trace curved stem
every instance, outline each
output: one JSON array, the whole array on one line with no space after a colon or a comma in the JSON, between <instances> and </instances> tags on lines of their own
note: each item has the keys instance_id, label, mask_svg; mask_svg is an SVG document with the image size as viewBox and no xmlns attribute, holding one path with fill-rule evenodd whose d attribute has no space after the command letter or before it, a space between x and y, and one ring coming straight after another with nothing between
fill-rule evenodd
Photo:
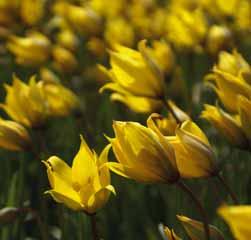
<instances>
[{"instance_id":1,"label":"curved stem","mask_svg":"<svg viewBox=\"0 0 251 240\"><path fill-rule=\"evenodd\" d=\"M196 205L201 214L201 215L203 219L203 223L205 234L205 238L206 240L210 240L210 236L209 227L208 218L205 210L202 205L200 201L191 190L186 184L181 181L180 180L177 184L183 191L187 193Z\"/></svg>"},{"instance_id":2,"label":"curved stem","mask_svg":"<svg viewBox=\"0 0 251 240\"><path fill-rule=\"evenodd\" d=\"M223 177L224 176L222 176L219 174L216 175L216 176L222 185L226 190L231 197L233 201L236 205L239 205L239 203L238 199L236 195L232 190Z\"/></svg>"},{"instance_id":3,"label":"curved stem","mask_svg":"<svg viewBox=\"0 0 251 240\"><path fill-rule=\"evenodd\" d=\"M99 240L98 232L97 227L97 223L95 214L91 215L90 216L91 223L92 233L92 239L95 240Z\"/></svg>"}]
</instances>

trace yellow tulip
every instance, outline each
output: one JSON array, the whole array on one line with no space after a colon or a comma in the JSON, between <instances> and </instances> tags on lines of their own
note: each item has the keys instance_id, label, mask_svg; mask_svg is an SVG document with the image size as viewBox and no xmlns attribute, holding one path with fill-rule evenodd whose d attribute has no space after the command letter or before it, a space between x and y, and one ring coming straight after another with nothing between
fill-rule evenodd
<instances>
[{"instance_id":1,"label":"yellow tulip","mask_svg":"<svg viewBox=\"0 0 251 240\"><path fill-rule=\"evenodd\" d=\"M115 43L130 47L133 46L135 36L133 27L130 24L130 23L123 18L121 17L116 17L118 18L113 18L109 20L106 22L105 31L104 35L105 39L109 45L110 46L111 46ZM121 29L123 29L123 34L121 34Z\"/></svg>"},{"instance_id":2,"label":"yellow tulip","mask_svg":"<svg viewBox=\"0 0 251 240\"><path fill-rule=\"evenodd\" d=\"M54 61L53 63L56 69L60 71L61 72L70 72L74 71L77 67L78 63L77 60L72 52L67 49L62 47L58 45L54 45L52 51L52 56Z\"/></svg>"},{"instance_id":3,"label":"yellow tulip","mask_svg":"<svg viewBox=\"0 0 251 240\"><path fill-rule=\"evenodd\" d=\"M218 209L218 213L228 224L235 238L239 240L249 240L251 236L251 230L250 226L251 216L251 206L249 205L242 205L238 206L223 206Z\"/></svg>"},{"instance_id":4,"label":"yellow tulip","mask_svg":"<svg viewBox=\"0 0 251 240\"><path fill-rule=\"evenodd\" d=\"M145 102L144 106L159 106L164 95L164 81L162 72L149 55L146 50L145 41L141 41L138 46L139 51L124 47L120 45L115 45L115 51L110 51L110 57L111 69L109 70L103 67L103 69L112 81L104 85L100 90L101 93L104 89L109 89L116 92L120 95L128 97L138 97L140 103ZM141 110L139 112L146 112L149 110L139 106L136 108ZM135 105L139 104L135 100ZM151 109L152 111L157 109ZM145 103L149 102L149 104Z\"/></svg>"},{"instance_id":5,"label":"yellow tulip","mask_svg":"<svg viewBox=\"0 0 251 240\"><path fill-rule=\"evenodd\" d=\"M0 105L10 117L14 120L28 127L40 127L45 121L47 117L48 112L48 108L44 93L42 89L41 82L36 83L35 76L31 77L28 84L26 84L19 79L14 75L13 80L13 84L12 86L5 84L5 88L7 92L7 95L5 99L5 103Z\"/></svg>"},{"instance_id":6,"label":"yellow tulip","mask_svg":"<svg viewBox=\"0 0 251 240\"><path fill-rule=\"evenodd\" d=\"M115 194L114 187L110 183L110 176L109 169L103 165L107 162L108 154L110 147L109 145L105 148L99 156L89 148L85 141L81 135L81 146L73 161L72 167L59 158L55 156L50 157L47 161L43 161L47 168L48 178L52 189L46 192L50 194L56 202L62 203L73 210L80 211L84 211L89 214L93 214L105 205L109 198L111 192Z\"/></svg>"},{"instance_id":7,"label":"yellow tulip","mask_svg":"<svg viewBox=\"0 0 251 240\"><path fill-rule=\"evenodd\" d=\"M31 146L31 140L29 134L25 128L20 124L16 122L7 120L0 118L0 147L13 151L22 151L29 150Z\"/></svg>"},{"instance_id":8,"label":"yellow tulip","mask_svg":"<svg viewBox=\"0 0 251 240\"><path fill-rule=\"evenodd\" d=\"M177 215L178 220L180 221L189 237L192 240L204 240L205 238L205 233L203 223L189 218L185 216ZM222 234L215 226L209 225L209 229L210 239L215 240L224 240L224 238Z\"/></svg>"},{"instance_id":9,"label":"yellow tulip","mask_svg":"<svg viewBox=\"0 0 251 240\"><path fill-rule=\"evenodd\" d=\"M79 101L77 96L69 89L68 89L59 83L45 82L44 80L43 84L43 88L46 100L47 100L48 104L48 114L51 116L66 116L68 115L79 107Z\"/></svg>"},{"instance_id":10,"label":"yellow tulip","mask_svg":"<svg viewBox=\"0 0 251 240\"><path fill-rule=\"evenodd\" d=\"M251 105L251 100L246 98L243 96L239 95L238 97L238 101L239 111L241 125L246 135L250 142L251 140Z\"/></svg>"},{"instance_id":11,"label":"yellow tulip","mask_svg":"<svg viewBox=\"0 0 251 240\"><path fill-rule=\"evenodd\" d=\"M72 30L68 29L62 29L57 35L56 40L58 44L65 48L71 50L69 51L74 51L76 50L78 45L79 45L79 41L76 35Z\"/></svg>"},{"instance_id":12,"label":"yellow tulip","mask_svg":"<svg viewBox=\"0 0 251 240\"><path fill-rule=\"evenodd\" d=\"M44 15L45 5L45 0L24 0L20 1L20 14L23 21L27 24L32 26L38 23Z\"/></svg>"},{"instance_id":13,"label":"yellow tulip","mask_svg":"<svg viewBox=\"0 0 251 240\"><path fill-rule=\"evenodd\" d=\"M169 229L167 226L163 226L161 223L160 227L160 231L164 239L169 240L182 240L182 239L178 237L175 233L173 229Z\"/></svg>"},{"instance_id":14,"label":"yellow tulip","mask_svg":"<svg viewBox=\"0 0 251 240\"><path fill-rule=\"evenodd\" d=\"M43 82L58 83L60 82L60 80L56 74L52 71L49 69L45 67L41 67L43 68L40 68L39 75L40 73L40 78Z\"/></svg>"},{"instance_id":15,"label":"yellow tulip","mask_svg":"<svg viewBox=\"0 0 251 240\"><path fill-rule=\"evenodd\" d=\"M99 15L94 11L91 8L74 5L66 1L60 1L56 2L53 8L56 15L62 16L64 18L69 21L72 26L77 30L82 33L85 33L96 34L100 31L101 27L101 20Z\"/></svg>"},{"instance_id":16,"label":"yellow tulip","mask_svg":"<svg viewBox=\"0 0 251 240\"><path fill-rule=\"evenodd\" d=\"M148 47L145 49L149 52L148 53L156 63L164 74L166 75L170 74L173 70L175 65L175 57L174 53L169 44L161 41L156 41L155 39L152 44L153 48Z\"/></svg>"},{"instance_id":17,"label":"yellow tulip","mask_svg":"<svg viewBox=\"0 0 251 240\"><path fill-rule=\"evenodd\" d=\"M206 35L208 26L207 27L207 22L203 12L200 8L193 9L193 10L182 7L173 6L173 8L171 4L167 17L166 21L167 35L167 39L171 42L178 48L196 50L194 51L200 50L200 45L204 39Z\"/></svg>"},{"instance_id":18,"label":"yellow tulip","mask_svg":"<svg viewBox=\"0 0 251 240\"><path fill-rule=\"evenodd\" d=\"M232 46L233 44L232 40L233 38L232 31L231 33L230 29L225 26L216 25L212 25L208 31L207 36L206 43L206 47L208 52L213 55L217 55L219 52L220 51L228 48Z\"/></svg>"},{"instance_id":19,"label":"yellow tulip","mask_svg":"<svg viewBox=\"0 0 251 240\"><path fill-rule=\"evenodd\" d=\"M209 121L233 146L236 146L242 148L246 148L248 144L248 141L245 135L240 122L240 119L229 114L225 112L221 109L212 105L205 104L204 106L205 110L201 113L201 117Z\"/></svg>"},{"instance_id":20,"label":"yellow tulip","mask_svg":"<svg viewBox=\"0 0 251 240\"><path fill-rule=\"evenodd\" d=\"M251 72L251 70L250 66L247 62L242 56L243 55L239 54L235 49L232 54L227 52L223 51L219 54L219 60L217 65L217 69L221 70L223 72L229 73L235 76L239 76L240 73L245 72Z\"/></svg>"},{"instance_id":21,"label":"yellow tulip","mask_svg":"<svg viewBox=\"0 0 251 240\"><path fill-rule=\"evenodd\" d=\"M218 172L215 155L209 142L206 136L203 132L195 123L190 120L186 120L188 121L183 122L181 126L176 129L176 136L170 136L166 137L169 142L175 150L176 160L179 172L181 177L186 178L192 178L207 177L216 175Z\"/></svg>"},{"instance_id":22,"label":"yellow tulip","mask_svg":"<svg viewBox=\"0 0 251 240\"><path fill-rule=\"evenodd\" d=\"M16 62L21 65L28 66L33 66L40 65L47 61L50 55L50 50L51 44L49 39L44 35L38 32L29 32L26 37L18 37L14 35L9 36L9 40L7 43L7 48L8 48L10 52L14 54L16 58Z\"/></svg>"},{"instance_id":23,"label":"yellow tulip","mask_svg":"<svg viewBox=\"0 0 251 240\"><path fill-rule=\"evenodd\" d=\"M179 178L179 174L177 170L174 152L167 140L160 134L136 122L120 122L116 121L113 123L113 127L115 134L115 138L110 139L113 151L117 159L118 163L114 162L110 162L107 164L112 171L124 177L133 179L142 182L156 182L171 183L176 182ZM150 118L149 125L153 124L152 123Z\"/></svg>"},{"instance_id":24,"label":"yellow tulip","mask_svg":"<svg viewBox=\"0 0 251 240\"><path fill-rule=\"evenodd\" d=\"M220 70L219 71L217 67L214 67L213 72L213 74L208 75L205 80L213 81L207 84L215 91L227 110L231 112L237 112L238 110L237 102L236 100L238 95L242 95L248 98L251 98L251 85L250 85L244 80L242 76L237 77L227 72Z\"/></svg>"}]
</instances>

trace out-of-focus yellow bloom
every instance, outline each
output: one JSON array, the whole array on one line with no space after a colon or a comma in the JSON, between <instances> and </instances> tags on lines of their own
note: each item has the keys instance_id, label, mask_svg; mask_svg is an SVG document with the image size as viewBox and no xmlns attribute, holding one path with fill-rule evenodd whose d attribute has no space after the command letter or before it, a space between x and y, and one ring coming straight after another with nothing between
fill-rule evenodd
<instances>
[{"instance_id":1,"label":"out-of-focus yellow bloom","mask_svg":"<svg viewBox=\"0 0 251 240\"><path fill-rule=\"evenodd\" d=\"M48 114L52 116L66 116L68 115L79 107L79 101L76 95L69 89L68 89L59 83L53 82L55 83L49 82L45 82L44 80L43 84L43 88L46 99L48 103L48 109L49 113Z\"/></svg>"},{"instance_id":2,"label":"out-of-focus yellow bloom","mask_svg":"<svg viewBox=\"0 0 251 240\"><path fill-rule=\"evenodd\" d=\"M123 18L119 17L115 18L113 18L107 21L105 28L104 36L107 43L111 46L115 43L130 47L133 46L134 42L134 30L131 24ZM121 29L123 29L123 34L121 34Z\"/></svg>"},{"instance_id":3,"label":"out-of-focus yellow bloom","mask_svg":"<svg viewBox=\"0 0 251 240\"><path fill-rule=\"evenodd\" d=\"M105 56L106 52L106 46L105 42L101 38L93 37L91 38L90 38L87 44L87 49L93 54L97 57L102 58Z\"/></svg>"},{"instance_id":4,"label":"out-of-focus yellow bloom","mask_svg":"<svg viewBox=\"0 0 251 240\"><path fill-rule=\"evenodd\" d=\"M232 116L224 111L218 107L211 105L205 104L207 105L204 105L205 110L201 113L201 117L209 121L233 146L236 146L242 148L246 148L248 144L248 142L247 138L244 133L240 122L240 118Z\"/></svg>"},{"instance_id":5,"label":"out-of-focus yellow bloom","mask_svg":"<svg viewBox=\"0 0 251 240\"><path fill-rule=\"evenodd\" d=\"M106 147L98 157L95 152L90 150L84 139L81 136L81 146L73 161L72 167L69 167L67 163L55 156L50 157L47 161L44 162L47 168L48 177L52 190L47 191L53 198L56 201L64 204L71 209L80 211L82 210L89 214L93 214L105 205L111 192L116 193L112 185L110 185L110 176L109 169L103 165L107 162L110 146Z\"/></svg>"},{"instance_id":6,"label":"out-of-focus yellow bloom","mask_svg":"<svg viewBox=\"0 0 251 240\"><path fill-rule=\"evenodd\" d=\"M40 73L40 78L43 82L58 83L60 82L60 80L56 74L54 72L47 68L44 67L40 68L40 70L39 75Z\"/></svg>"},{"instance_id":7,"label":"out-of-focus yellow bloom","mask_svg":"<svg viewBox=\"0 0 251 240\"><path fill-rule=\"evenodd\" d=\"M20 1L20 14L23 21L27 24L32 26L38 23L44 15L45 6L46 0L24 0Z\"/></svg>"},{"instance_id":8,"label":"out-of-focus yellow bloom","mask_svg":"<svg viewBox=\"0 0 251 240\"><path fill-rule=\"evenodd\" d=\"M45 98L44 91L43 93L41 82L36 83L35 76L31 77L28 84L26 84L19 79L15 75L13 78L13 84L12 86L5 84L5 86L7 93L4 104L1 104L1 106L10 117L14 120L28 127L39 127L43 124L47 117L48 113L48 109L47 102Z\"/></svg>"},{"instance_id":9,"label":"out-of-focus yellow bloom","mask_svg":"<svg viewBox=\"0 0 251 240\"><path fill-rule=\"evenodd\" d=\"M251 100L246 98L246 97L239 95L238 98L238 102L239 110L240 120L242 128L246 135L250 142L251 140Z\"/></svg>"},{"instance_id":10,"label":"out-of-focus yellow bloom","mask_svg":"<svg viewBox=\"0 0 251 240\"><path fill-rule=\"evenodd\" d=\"M52 49L52 54L54 62L53 62L56 69L62 72L70 72L74 71L77 67L78 63L73 53L65 48L58 45L54 45Z\"/></svg>"},{"instance_id":11,"label":"out-of-focus yellow bloom","mask_svg":"<svg viewBox=\"0 0 251 240\"><path fill-rule=\"evenodd\" d=\"M248 98L251 98L251 86L243 79L242 75L238 77L235 76L227 72L220 70L217 69L217 67L214 67L213 72L213 74L211 74L207 75L206 80L210 80L214 83L208 83L209 86L214 89L221 101L229 112L237 112L238 110L237 102L236 100L238 95L242 95Z\"/></svg>"},{"instance_id":12,"label":"out-of-focus yellow bloom","mask_svg":"<svg viewBox=\"0 0 251 240\"><path fill-rule=\"evenodd\" d=\"M176 160L179 172L181 177L186 178L192 178L207 177L216 175L218 172L216 161L216 158L209 142L206 136L203 132L195 123L190 120L186 120L188 121L183 122L181 126L176 129L176 136L171 136L166 137L169 142L175 150Z\"/></svg>"},{"instance_id":13,"label":"out-of-focus yellow bloom","mask_svg":"<svg viewBox=\"0 0 251 240\"><path fill-rule=\"evenodd\" d=\"M200 45L205 38L208 26L203 11L199 8L192 10L180 7L175 6L169 8L169 13L166 20L167 35L167 39L173 43L177 48L185 49L200 50Z\"/></svg>"},{"instance_id":14,"label":"out-of-focus yellow bloom","mask_svg":"<svg viewBox=\"0 0 251 240\"><path fill-rule=\"evenodd\" d=\"M238 4L238 7L235 12L235 23L237 30L240 30L244 32L247 31L249 31L251 26L251 2L248 0L240 0Z\"/></svg>"},{"instance_id":15,"label":"out-of-focus yellow bloom","mask_svg":"<svg viewBox=\"0 0 251 240\"><path fill-rule=\"evenodd\" d=\"M162 225L160 230L162 235L164 236L162 237L167 239L165 240L182 240L182 239L178 237L175 233L173 229L170 229L166 226L164 226Z\"/></svg>"},{"instance_id":16,"label":"out-of-focus yellow bloom","mask_svg":"<svg viewBox=\"0 0 251 240\"><path fill-rule=\"evenodd\" d=\"M68 29L62 29L57 35L56 39L58 44L65 48L71 50L69 51L74 51L76 50L78 45L79 45L79 41L76 35L72 30Z\"/></svg>"},{"instance_id":17,"label":"out-of-focus yellow bloom","mask_svg":"<svg viewBox=\"0 0 251 240\"><path fill-rule=\"evenodd\" d=\"M138 47L139 51L124 47L120 45L114 45L116 51L110 51L110 57L111 69L102 68L110 78L112 82L105 84L100 90L100 92L107 89L117 92L114 98L112 95L112 98L120 101L124 99L123 103L129 99L135 100L130 103L131 104L126 104L130 107L134 104L133 110L136 110L140 112L145 112L157 110L155 107L159 107L161 104L161 100L164 95L164 81L163 74L160 69L156 64L154 60L149 55L146 50L145 41L141 41ZM141 108L140 104L144 103ZM147 105L147 109L143 108ZM150 110L149 107L154 107Z\"/></svg>"},{"instance_id":18,"label":"out-of-focus yellow bloom","mask_svg":"<svg viewBox=\"0 0 251 240\"><path fill-rule=\"evenodd\" d=\"M228 224L235 238L239 240L249 240L251 236L251 231L250 224L249 224L251 220L251 206L249 205L242 205L240 206L223 206L218 209L218 213Z\"/></svg>"},{"instance_id":19,"label":"out-of-focus yellow bloom","mask_svg":"<svg viewBox=\"0 0 251 240\"><path fill-rule=\"evenodd\" d=\"M146 50L148 53L156 63L156 65L160 68L163 73L167 75L171 73L173 71L175 64L175 57L174 53L171 48L169 44L161 41L156 41L155 39L152 44L152 48L148 47L147 46Z\"/></svg>"},{"instance_id":20,"label":"out-of-focus yellow bloom","mask_svg":"<svg viewBox=\"0 0 251 240\"><path fill-rule=\"evenodd\" d=\"M233 43L232 40L233 37L231 32L230 29L225 26L215 25L214 25L210 27L207 34L206 44L207 50L210 54L214 55L218 54L219 51L226 49L232 46Z\"/></svg>"},{"instance_id":21,"label":"out-of-focus yellow bloom","mask_svg":"<svg viewBox=\"0 0 251 240\"><path fill-rule=\"evenodd\" d=\"M91 0L90 3L91 8L99 14L107 18L113 18L119 16L126 7L127 4L126 0L112 0L108 1L98 0Z\"/></svg>"},{"instance_id":22,"label":"out-of-focus yellow bloom","mask_svg":"<svg viewBox=\"0 0 251 240\"><path fill-rule=\"evenodd\" d=\"M99 32L101 28L101 20L99 16L99 15L90 8L74 5L66 1L58 1L54 6L54 12L58 15L63 17L77 30L82 33L86 34L90 33L91 34L95 34Z\"/></svg>"},{"instance_id":23,"label":"out-of-focus yellow bloom","mask_svg":"<svg viewBox=\"0 0 251 240\"><path fill-rule=\"evenodd\" d=\"M40 65L46 61L47 61L50 55L51 45L50 40L44 35L38 32L29 32L26 37L18 37L14 35L11 35L7 44L7 48L15 55L17 63L22 65L29 66Z\"/></svg>"},{"instance_id":24,"label":"out-of-focus yellow bloom","mask_svg":"<svg viewBox=\"0 0 251 240\"><path fill-rule=\"evenodd\" d=\"M112 171L124 177L133 179L142 182L153 182L174 183L179 179L174 152L171 146L165 138L158 132L156 133L152 130L135 122L120 122L116 121L113 123L113 127L115 134L115 138L110 139L114 153L117 159L118 163L114 162L110 162L107 164ZM149 125L151 125L151 119L149 119Z\"/></svg>"},{"instance_id":25,"label":"out-of-focus yellow bloom","mask_svg":"<svg viewBox=\"0 0 251 240\"><path fill-rule=\"evenodd\" d=\"M10 150L15 151L22 151L29 150L31 146L31 140L29 134L25 128L20 124L16 122L7 120L0 118L0 147Z\"/></svg>"},{"instance_id":26,"label":"out-of-focus yellow bloom","mask_svg":"<svg viewBox=\"0 0 251 240\"><path fill-rule=\"evenodd\" d=\"M185 216L177 215L178 220L180 221L189 237L192 240L204 240L205 238L205 233L203 223L189 218ZM224 240L224 238L222 234L215 226L209 225L209 229L210 239L215 240Z\"/></svg>"}]
</instances>

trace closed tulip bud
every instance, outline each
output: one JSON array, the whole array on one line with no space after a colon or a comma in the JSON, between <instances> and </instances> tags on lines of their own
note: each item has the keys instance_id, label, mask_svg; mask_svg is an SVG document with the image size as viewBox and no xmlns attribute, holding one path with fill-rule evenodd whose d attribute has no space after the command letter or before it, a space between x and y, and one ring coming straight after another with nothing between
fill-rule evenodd
<instances>
[{"instance_id":1,"label":"closed tulip bud","mask_svg":"<svg viewBox=\"0 0 251 240\"><path fill-rule=\"evenodd\" d=\"M104 57L106 53L106 48L105 43L102 39L95 37L91 37L93 38L90 38L87 44L87 48L91 53L97 57L101 58L105 58Z\"/></svg>"},{"instance_id":2,"label":"closed tulip bud","mask_svg":"<svg viewBox=\"0 0 251 240\"><path fill-rule=\"evenodd\" d=\"M58 33L57 36L56 41L57 39L57 44L58 44L65 48L71 50L69 51L74 51L76 50L78 45L79 45L79 41L75 33L72 31L68 29L64 29Z\"/></svg>"},{"instance_id":3,"label":"closed tulip bud","mask_svg":"<svg viewBox=\"0 0 251 240\"><path fill-rule=\"evenodd\" d=\"M16 61L18 64L26 66L33 66L40 65L47 61L50 55L51 45L50 40L44 35L38 32L31 32L25 37L19 37L12 35L9 38L7 45L8 50L15 55Z\"/></svg>"},{"instance_id":4,"label":"closed tulip bud","mask_svg":"<svg viewBox=\"0 0 251 240\"><path fill-rule=\"evenodd\" d=\"M220 133L221 134L234 146L245 149L248 145L248 141L246 136L241 126L240 119L236 117L232 116L224 111L218 107L211 105L205 104L207 105L204 105L205 110L201 113L201 117L209 121Z\"/></svg>"},{"instance_id":5,"label":"closed tulip bud","mask_svg":"<svg viewBox=\"0 0 251 240\"><path fill-rule=\"evenodd\" d=\"M203 223L189 218L184 216L177 215L178 220L180 221L189 237L192 240L206 240L205 235ZM222 234L215 226L209 225L209 231L210 239L213 240L224 240L224 238Z\"/></svg>"},{"instance_id":6,"label":"closed tulip bud","mask_svg":"<svg viewBox=\"0 0 251 240\"><path fill-rule=\"evenodd\" d=\"M115 43L130 47L133 46L135 37L134 30L131 24L123 18L121 17L116 17L118 18L113 18L107 21L105 28L105 34L104 32L105 39L109 45L110 46L111 46ZM121 34L121 29L123 29L123 34Z\"/></svg>"},{"instance_id":7,"label":"closed tulip bud","mask_svg":"<svg viewBox=\"0 0 251 240\"><path fill-rule=\"evenodd\" d=\"M20 14L23 21L27 24L32 26L38 23L44 15L45 5L46 1L44 0L22 0L20 3Z\"/></svg>"},{"instance_id":8,"label":"closed tulip bud","mask_svg":"<svg viewBox=\"0 0 251 240\"><path fill-rule=\"evenodd\" d=\"M69 89L68 89L59 83L53 82L55 83L49 82L43 82L43 88L46 100L47 100L48 104L48 114L51 116L67 116L79 107L79 101L77 96Z\"/></svg>"},{"instance_id":9,"label":"closed tulip bud","mask_svg":"<svg viewBox=\"0 0 251 240\"><path fill-rule=\"evenodd\" d=\"M175 62L175 57L174 53L169 44L162 41L153 41L152 46L152 48L148 47L147 47L146 51L147 50L149 54L156 63L161 70L164 74L164 75L168 75L174 70Z\"/></svg>"},{"instance_id":10,"label":"closed tulip bud","mask_svg":"<svg viewBox=\"0 0 251 240\"><path fill-rule=\"evenodd\" d=\"M208 82L208 87L209 86L215 91L227 110L231 112L236 113L238 110L237 102L236 99L238 95L242 95L248 98L251 97L251 85L250 85L240 76L238 77L231 74L227 72L220 70L216 67L214 67L213 72L213 74L208 75L206 78L207 81L211 81L212 82Z\"/></svg>"},{"instance_id":11,"label":"closed tulip bud","mask_svg":"<svg viewBox=\"0 0 251 240\"><path fill-rule=\"evenodd\" d=\"M250 142L251 140L251 100L246 98L243 96L239 95L238 98L238 102L239 110L240 120L242 128L246 135Z\"/></svg>"},{"instance_id":12,"label":"closed tulip bud","mask_svg":"<svg viewBox=\"0 0 251 240\"><path fill-rule=\"evenodd\" d=\"M0 117L0 147L1 147L8 150L15 151L22 151L29 150L31 146L31 140L29 134L25 128L20 124L16 122L2 119Z\"/></svg>"},{"instance_id":13,"label":"closed tulip bud","mask_svg":"<svg viewBox=\"0 0 251 240\"><path fill-rule=\"evenodd\" d=\"M41 127L44 123L47 118L48 113L48 109L47 102L45 98L44 91L43 93L41 82L35 82L35 76L31 77L28 84L26 84L20 80L15 76L13 78L13 85L11 86L6 84L5 87L7 94L4 104L1 104L1 106L10 117L17 122L21 123L28 127Z\"/></svg>"},{"instance_id":14,"label":"closed tulip bud","mask_svg":"<svg viewBox=\"0 0 251 240\"><path fill-rule=\"evenodd\" d=\"M63 17L67 19L74 28L80 32L84 33L95 34L99 33L99 32L101 28L101 19L97 13L95 12L90 8L75 5L65 2L57 2L54 6L54 12L58 15Z\"/></svg>"},{"instance_id":15,"label":"closed tulip bud","mask_svg":"<svg viewBox=\"0 0 251 240\"><path fill-rule=\"evenodd\" d=\"M179 179L179 174L177 170L174 152L171 146L165 138L160 133L156 133L152 130L135 122L120 122L116 121L113 123L113 127L115 134L115 138L110 139L113 151L117 159L118 163L114 162L109 162L107 165L112 171L124 177L133 179L140 182L147 182L154 183L152 182L173 183ZM151 119L149 119L149 125L151 125Z\"/></svg>"},{"instance_id":16,"label":"closed tulip bud","mask_svg":"<svg viewBox=\"0 0 251 240\"><path fill-rule=\"evenodd\" d=\"M143 104L150 106L157 106L161 105L162 100L164 93L164 81L162 73L158 66L154 62L149 55L146 50L145 41L141 41L138 47L139 51L124 47L120 45L115 45L115 51L110 51L110 57L111 69L106 71L112 82L105 84L100 90L101 93L104 89L109 89L116 92L120 95L131 97L132 96L137 97L142 102L149 102L149 104ZM149 108L145 110L139 106L138 106L136 110L142 112L147 112Z\"/></svg>"},{"instance_id":17,"label":"closed tulip bud","mask_svg":"<svg viewBox=\"0 0 251 240\"><path fill-rule=\"evenodd\" d=\"M57 69L58 70L62 72L70 72L74 71L77 67L78 63L77 60L71 51L67 50L67 49L60 46L54 46L52 50L52 54L54 62L53 61L54 65Z\"/></svg>"},{"instance_id":18,"label":"closed tulip bud","mask_svg":"<svg viewBox=\"0 0 251 240\"><path fill-rule=\"evenodd\" d=\"M237 239L242 240L246 240L250 239L251 233L250 223L251 217L251 206L249 205L242 205L238 206L223 206L218 209L218 214L226 221L230 228L236 240Z\"/></svg>"},{"instance_id":19,"label":"closed tulip bud","mask_svg":"<svg viewBox=\"0 0 251 240\"><path fill-rule=\"evenodd\" d=\"M108 200L111 192L115 194L115 191L112 185L110 185L110 176L109 169L103 165L107 162L110 146L106 147L99 156L89 148L84 139L81 136L81 145L79 151L73 161L72 167L59 158L55 156L50 157L47 161L43 161L47 168L48 178L52 189L46 192L50 194L57 203L62 203L72 210L80 211L84 211L88 214L93 214L104 206Z\"/></svg>"},{"instance_id":20,"label":"closed tulip bud","mask_svg":"<svg viewBox=\"0 0 251 240\"><path fill-rule=\"evenodd\" d=\"M216 162L216 158L211 146L206 136L203 132L195 123L190 120L186 120L188 121L183 122L181 126L176 129L176 136L166 137L169 141L175 150L176 159L179 172L181 177L186 178L193 178L208 177L217 175L218 171Z\"/></svg>"},{"instance_id":21,"label":"closed tulip bud","mask_svg":"<svg viewBox=\"0 0 251 240\"><path fill-rule=\"evenodd\" d=\"M178 237L175 233L173 229L169 229L168 227L161 224L159 226L159 230L163 238L163 239L168 240L182 240L182 239Z\"/></svg>"},{"instance_id":22,"label":"closed tulip bud","mask_svg":"<svg viewBox=\"0 0 251 240\"><path fill-rule=\"evenodd\" d=\"M229 48L232 44L232 39L233 37L231 32L229 28L228 28L224 26L214 25L212 26L211 26L208 32L206 45L207 49L210 54L214 55L218 54L219 51Z\"/></svg>"}]
</instances>

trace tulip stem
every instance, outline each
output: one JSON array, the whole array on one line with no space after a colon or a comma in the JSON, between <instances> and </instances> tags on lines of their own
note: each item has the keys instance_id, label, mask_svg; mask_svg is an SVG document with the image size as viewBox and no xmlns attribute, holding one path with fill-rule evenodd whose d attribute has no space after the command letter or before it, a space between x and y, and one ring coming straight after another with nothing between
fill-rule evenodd
<instances>
[{"instance_id":1,"label":"tulip stem","mask_svg":"<svg viewBox=\"0 0 251 240\"><path fill-rule=\"evenodd\" d=\"M201 215L203 219L203 223L205 234L205 238L206 240L210 240L210 236L209 227L208 218L205 210L202 205L200 201L195 195L192 191L184 182L180 181L177 184L179 187L181 189L189 195L196 205L201 214Z\"/></svg>"},{"instance_id":2,"label":"tulip stem","mask_svg":"<svg viewBox=\"0 0 251 240\"><path fill-rule=\"evenodd\" d=\"M217 177L218 179L226 190L231 197L234 203L234 204L239 205L239 203L238 199L236 195L232 190L225 180L223 176L219 174L217 174Z\"/></svg>"},{"instance_id":3,"label":"tulip stem","mask_svg":"<svg viewBox=\"0 0 251 240\"><path fill-rule=\"evenodd\" d=\"M170 105L169 101L168 101L164 98L163 97L162 101L164 105L167 109L172 115L178 124L181 124L181 122L179 118L173 110L171 106Z\"/></svg>"},{"instance_id":4,"label":"tulip stem","mask_svg":"<svg viewBox=\"0 0 251 240\"><path fill-rule=\"evenodd\" d=\"M97 225L96 215L95 214L91 214L93 215L90 215L91 223L92 232L93 240L99 240L98 234Z\"/></svg>"}]
</instances>

